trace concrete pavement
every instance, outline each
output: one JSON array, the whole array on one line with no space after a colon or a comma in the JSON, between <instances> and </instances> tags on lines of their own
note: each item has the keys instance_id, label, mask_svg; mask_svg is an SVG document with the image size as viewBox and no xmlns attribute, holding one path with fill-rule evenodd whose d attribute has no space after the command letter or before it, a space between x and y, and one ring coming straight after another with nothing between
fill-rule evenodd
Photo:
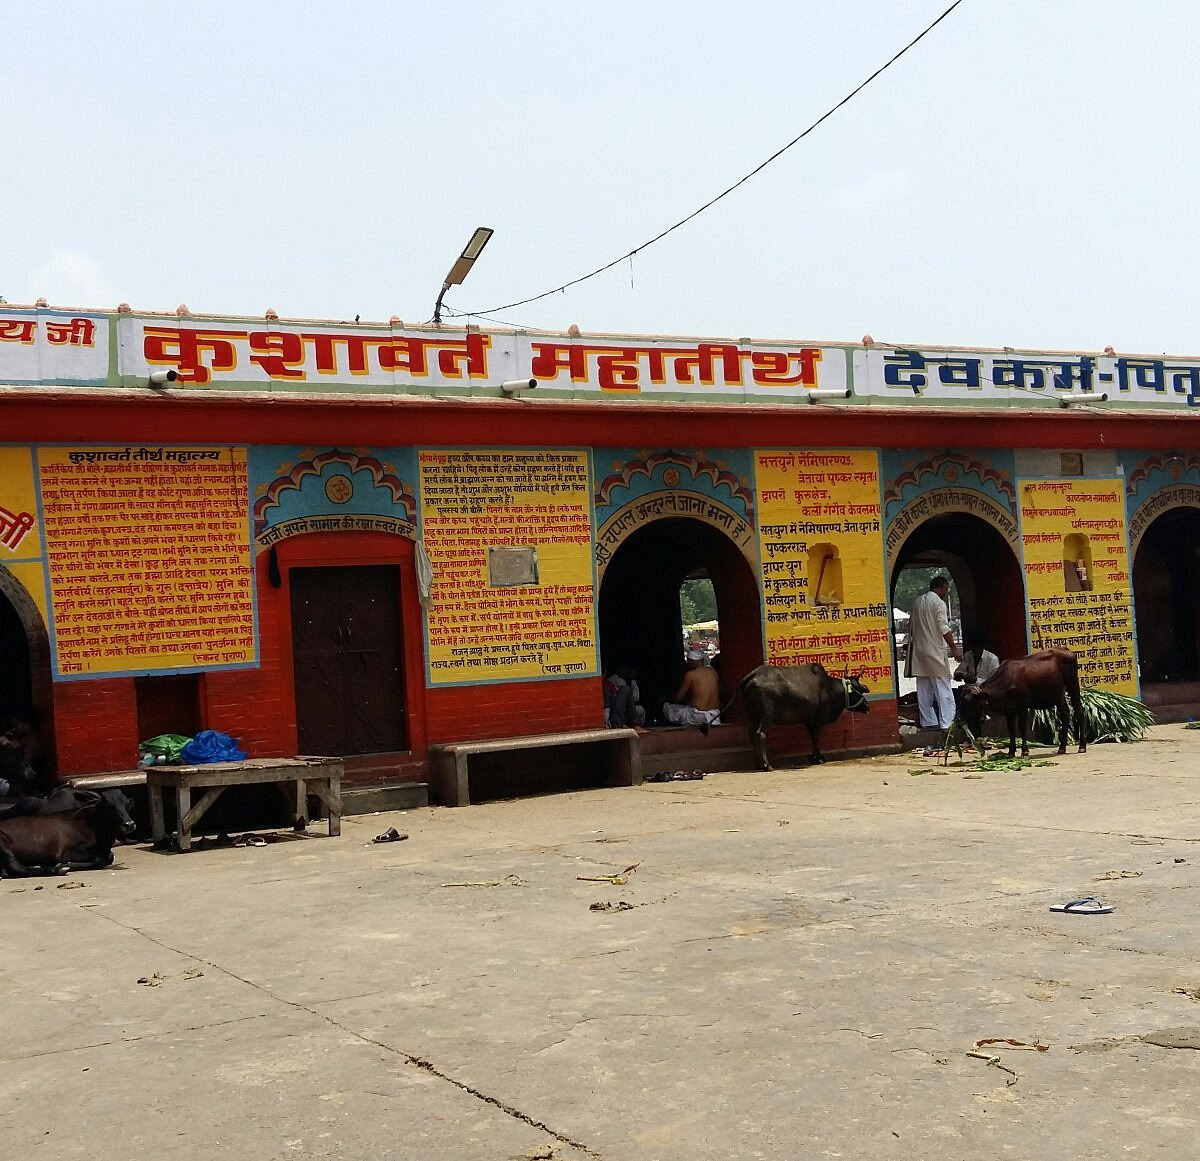
<instances>
[{"instance_id":1,"label":"concrete pavement","mask_svg":"<svg viewBox=\"0 0 1200 1161\"><path fill-rule=\"evenodd\" d=\"M1200 734L1168 725L1139 745L1103 745L1019 772L947 771L913 753L771 773L723 773L704 780L346 819L343 834L178 855L121 847L113 870L54 879L0 881L1 1139L9 1156L155 1158L602 1158L606 1161L701 1161L708 1158L1104 1158L1195 1154L1200 1051L1147 1044L1156 1033L1200 1031L1200 935L1194 921L1200 866ZM1116 906L1112 916L1052 915L1049 904L1094 893ZM1049 1048L988 1047L1003 1068L966 1054L991 1036ZM412 835L401 844L369 844L389 824ZM627 877L623 885L580 878Z\"/></svg>"}]
</instances>

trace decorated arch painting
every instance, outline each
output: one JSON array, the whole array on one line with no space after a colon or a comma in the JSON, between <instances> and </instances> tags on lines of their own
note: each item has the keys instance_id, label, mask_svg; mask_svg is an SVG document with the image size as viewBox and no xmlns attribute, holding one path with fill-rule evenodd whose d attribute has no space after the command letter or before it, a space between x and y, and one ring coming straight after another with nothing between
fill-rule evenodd
<instances>
[{"instance_id":1,"label":"decorated arch painting","mask_svg":"<svg viewBox=\"0 0 1200 1161\"><path fill-rule=\"evenodd\" d=\"M598 575L602 575L614 553L628 537L651 521L667 518L691 518L717 528L733 541L753 568L757 569L757 549L754 528L754 498L751 486L751 456L745 451L706 452L641 449L595 453L597 483L595 556Z\"/></svg>"},{"instance_id":2,"label":"decorated arch painting","mask_svg":"<svg viewBox=\"0 0 1200 1161\"><path fill-rule=\"evenodd\" d=\"M1175 508L1200 508L1200 456L1192 452L1169 452L1149 455L1128 452L1125 461L1126 501L1128 517L1130 560L1134 559L1145 532L1158 517Z\"/></svg>"},{"instance_id":3,"label":"decorated arch painting","mask_svg":"<svg viewBox=\"0 0 1200 1161\"><path fill-rule=\"evenodd\" d=\"M332 531L379 531L414 539L418 537L417 502L415 492L416 461L414 449L393 449L381 455L368 454L362 449L329 449L262 447L251 451L252 513L256 548L261 551L287 537L313 532Z\"/></svg>"},{"instance_id":4,"label":"decorated arch painting","mask_svg":"<svg viewBox=\"0 0 1200 1161\"><path fill-rule=\"evenodd\" d=\"M1013 454L1008 452L950 451L923 454L891 451L883 453L883 476L889 482L883 493L886 561L889 574L893 571L901 549L912 532L928 519L953 514L976 516L995 529L1020 557L1020 536L1016 510Z\"/></svg>"}]
</instances>

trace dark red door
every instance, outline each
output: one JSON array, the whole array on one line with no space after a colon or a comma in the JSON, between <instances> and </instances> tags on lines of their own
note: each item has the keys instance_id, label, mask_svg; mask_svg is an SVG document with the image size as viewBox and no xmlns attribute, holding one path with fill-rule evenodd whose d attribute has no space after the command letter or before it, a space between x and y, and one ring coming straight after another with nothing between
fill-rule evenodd
<instances>
[{"instance_id":1,"label":"dark red door","mask_svg":"<svg viewBox=\"0 0 1200 1161\"><path fill-rule=\"evenodd\" d=\"M293 568L289 572L298 741L301 752L337 756L401 751L407 748L403 678L403 647L400 616L399 567L387 565L307 568Z\"/></svg>"}]
</instances>

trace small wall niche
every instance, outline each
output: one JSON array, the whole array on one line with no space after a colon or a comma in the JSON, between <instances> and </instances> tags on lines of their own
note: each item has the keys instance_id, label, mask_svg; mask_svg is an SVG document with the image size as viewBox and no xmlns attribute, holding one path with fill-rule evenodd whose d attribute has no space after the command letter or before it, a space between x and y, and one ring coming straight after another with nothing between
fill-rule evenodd
<instances>
[{"instance_id":1,"label":"small wall niche","mask_svg":"<svg viewBox=\"0 0 1200 1161\"><path fill-rule=\"evenodd\" d=\"M1090 542L1087 534L1071 533L1063 537L1063 558L1064 588L1066 592L1092 591L1094 578Z\"/></svg>"},{"instance_id":2,"label":"small wall niche","mask_svg":"<svg viewBox=\"0 0 1200 1161\"><path fill-rule=\"evenodd\" d=\"M842 565L836 545L828 543L819 543L810 546L808 552L808 586L812 601L815 605L840 606L844 603L844 591Z\"/></svg>"}]
</instances>

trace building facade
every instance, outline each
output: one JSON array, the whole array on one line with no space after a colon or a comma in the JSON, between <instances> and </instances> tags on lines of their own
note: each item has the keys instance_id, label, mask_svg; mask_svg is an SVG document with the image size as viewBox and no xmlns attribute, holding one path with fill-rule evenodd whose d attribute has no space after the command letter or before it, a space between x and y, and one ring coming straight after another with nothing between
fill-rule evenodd
<instances>
[{"instance_id":1,"label":"building facade","mask_svg":"<svg viewBox=\"0 0 1200 1161\"><path fill-rule=\"evenodd\" d=\"M1200 702L1200 453L1196 447L1200 359L720 339L710 340L311 322L0 307L0 696L37 707L54 769L66 776L130 768L141 737L213 727L237 736L252 754L340 753L360 783L423 778L431 744L601 726L601 672L625 660L637 666L645 704L673 694L681 669L679 587L686 578L711 578L717 599L725 692L762 660L860 673L872 692L872 714L837 723L828 749L893 746L899 739L891 594L900 571L915 564L946 569L955 580L966 637L986 637L1002 657L1061 643L1082 655L1084 680L1190 717Z\"/></svg>"}]
</instances>

